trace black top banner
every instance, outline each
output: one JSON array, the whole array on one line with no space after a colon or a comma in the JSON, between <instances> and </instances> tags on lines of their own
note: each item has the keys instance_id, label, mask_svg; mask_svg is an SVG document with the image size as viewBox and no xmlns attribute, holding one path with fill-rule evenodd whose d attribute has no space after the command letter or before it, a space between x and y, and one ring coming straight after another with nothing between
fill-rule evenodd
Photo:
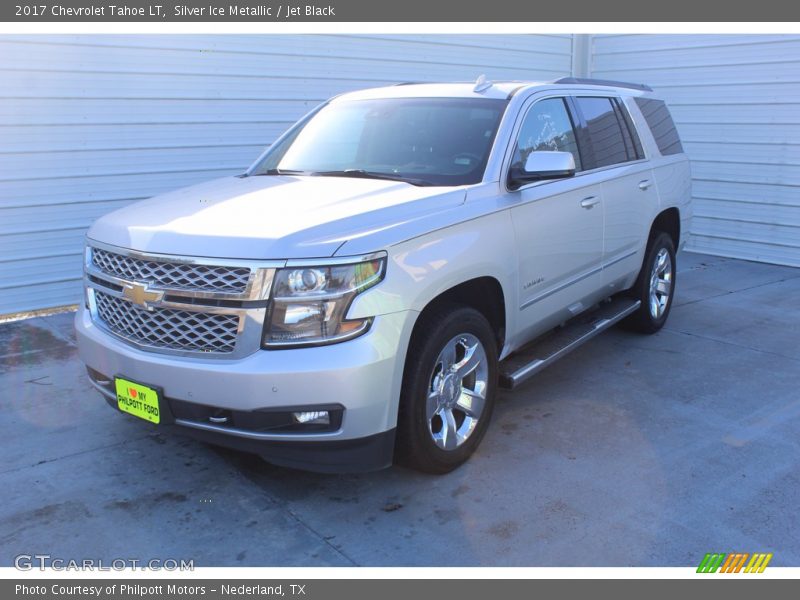
<instances>
[{"instance_id":1,"label":"black top banner","mask_svg":"<svg viewBox=\"0 0 800 600\"><path fill-rule=\"evenodd\" d=\"M0 21L57 22L381 22L670 22L677 21L700 22L788 22L800 20L800 3L783 0L761 0L757 2L694 0L671 0L667 2L649 2L642 0L572 0L568 2L509 0L492 0L488 2L466 2L462 0L411 0L389 1L365 0L321 0L313 2L290 0L132 0L61 0L53 2L13 0L0 3Z\"/></svg>"}]
</instances>

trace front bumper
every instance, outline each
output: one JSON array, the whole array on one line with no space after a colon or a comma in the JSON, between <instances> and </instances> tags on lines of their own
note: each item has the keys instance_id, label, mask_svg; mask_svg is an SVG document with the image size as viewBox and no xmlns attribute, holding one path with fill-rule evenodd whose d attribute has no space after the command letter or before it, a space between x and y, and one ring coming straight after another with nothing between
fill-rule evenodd
<instances>
[{"instance_id":1,"label":"front bumper","mask_svg":"<svg viewBox=\"0 0 800 600\"><path fill-rule=\"evenodd\" d=\"M248 429L179 416L171 420L176 430L210 442L260 454L276 464L322 471L359 471L381 468L390 465L405 354L414 320L413 313L406 311L376 317L369 332L356 339L329 346L276 350L261 350L243 358L229 359L175 356L137 349L102 330L93 323L87 310L78 311L75 321L80 358L95 373L90 379L112 406L117 406L112 385L103 385L103 380L119 376L162 389L164 401L238 412L240 423L242 414L280 409L305 408L322 405L341 405L343 412L340 427L333 431L285 432Z\"/></svg>"}]
</instances>

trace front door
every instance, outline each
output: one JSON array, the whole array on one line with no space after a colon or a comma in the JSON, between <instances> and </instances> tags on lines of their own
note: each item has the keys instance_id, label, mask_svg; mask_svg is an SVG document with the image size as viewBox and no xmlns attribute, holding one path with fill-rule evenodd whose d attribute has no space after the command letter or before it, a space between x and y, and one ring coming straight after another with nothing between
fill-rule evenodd
<instances>
[{"instance_id":1,"label":"front door","mask_svg":"<svg viewBox=\"0 0 800 600\"><path fill-rule=\"evenodd\" d=\"M540 333L558 320L584 310L583 300L595 294L602 286L603 225L602 186L591 177L581 176L581 159L571 118L564 99L558 97L538 100L528 109L517 136L512 165L524 161L530 152L551 150L573 152L577 169L575 177L551 181L541 181L507 193L509 202L513 204L511 213L519 260L519 301L521 336L525 338Z\"/></svg>"}]
</instances>

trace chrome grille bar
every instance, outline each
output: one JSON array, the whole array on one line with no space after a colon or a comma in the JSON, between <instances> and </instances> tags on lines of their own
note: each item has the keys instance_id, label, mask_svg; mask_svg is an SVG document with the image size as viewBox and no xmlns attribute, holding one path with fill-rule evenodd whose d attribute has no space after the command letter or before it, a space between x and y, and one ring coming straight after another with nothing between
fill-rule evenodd
<instances>
[{"instance_id":1,"label":"chrome grille bar","mask_svg":"<svg viewBox=\"0 0 800 600\"><path fill-rule=\"evenodd\" d=\"M162 287L188 290L245 294L252 273L251 268L213 265L169 262L143 259L132 256L127 256L99 248L92 248L92 264L106 274L124 279L152 283Z\"/></svg>"},{"instance_id":2,"label":"chrome grille bar","mask_svg":"<svg viewBox=\"0 0 800 600\"><path fill-rule=\"evenodd\" d=\"M235 314L216 314L185 310L162 308L155 308L149 311L140 309L130 302L122 298L112 296L95 290L95 300L97 308L97 315L112 332L139 345L177 350L200 352L228 353L234 350L238 335L240 316Z\"/></svg>"}]
</instances>

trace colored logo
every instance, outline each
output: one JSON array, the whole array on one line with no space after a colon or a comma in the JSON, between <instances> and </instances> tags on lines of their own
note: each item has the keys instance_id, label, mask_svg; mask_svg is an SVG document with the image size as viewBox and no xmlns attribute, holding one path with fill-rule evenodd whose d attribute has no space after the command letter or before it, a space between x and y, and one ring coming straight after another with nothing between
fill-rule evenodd
<instances>
[{"instance_id":1,"label":"colored logo","mask_svg":"<svg viewBox=\"0 0 800 600\"><path fill-rule=\"evenodd\" d=\"M707 553L704 557L697 569L696 573L737 573L741 572L748 573L763 573L774 555L771 553L755 553L751 554L745 553Z\"/></svg>"}]
</instances>

